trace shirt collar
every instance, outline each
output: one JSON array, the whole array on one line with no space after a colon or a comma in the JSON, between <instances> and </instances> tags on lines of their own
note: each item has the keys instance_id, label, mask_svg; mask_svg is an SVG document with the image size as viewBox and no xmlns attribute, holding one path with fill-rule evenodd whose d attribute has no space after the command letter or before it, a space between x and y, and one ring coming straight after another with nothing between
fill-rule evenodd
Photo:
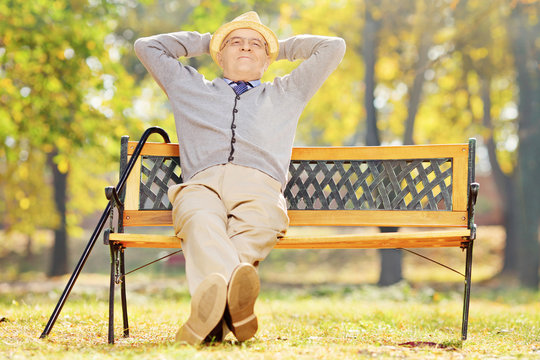
<instances>
[{"instance_id":1,"label":"shirt collar","mask_svg":"<svg viewBox=\"0 0 540 360\"><path fill-rule=\"evenodd\" d=\"M261 84L261 80L255 80L247 82L247 84L251 85L253 88L260 85ZM235 81L229 80L231 79L224 78L224 79L227 83L229 85Z\"/></svg>"}]
</instances>

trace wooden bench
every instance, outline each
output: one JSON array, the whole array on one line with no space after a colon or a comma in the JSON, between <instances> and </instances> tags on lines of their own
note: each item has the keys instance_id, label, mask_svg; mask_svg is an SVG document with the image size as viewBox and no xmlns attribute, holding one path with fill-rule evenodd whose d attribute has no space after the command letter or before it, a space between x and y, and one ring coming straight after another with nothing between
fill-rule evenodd
<instances>
[{"instance_id":1,"label":"wooden bench","mask_svg":"<svg viewBox=\"0 0 540 360\"><path fill-rule=\"evenodd\" d=\"M454 247L466 250L464 304L462 322L462 339L466 340L470 296L472 253L476 230L473 219L478 186L474 181L475 140L471 139L468 143L443 145L391 146L367 147L298 147L293 149L289 172L289 181L284 193L287 200L290 226L365 226L424 227L423 231L368 234L357 233L346 235L321 236L316 233L303 236L287 236L280 239L275 248L280 249L412 248ZM166 191L170 185L182 182L178 145L169 143L146 143L137 157L120 198L113 192L108 193L108 198L114 198L119 213L117 233L110 229L105 232L105 243L111 247L111 277L109 327L109 342L114 343L114 284L121 284L124 336L129 336L125 285L124 250L131 247L148 248L181 248L180 238L170 235L131 233L124 232L127 227L153 226L172 226L171 208ZM121 142L121 174L124 170L137 147L137 142L131 142L124 136Z\"/></svg>"}]
</instances>

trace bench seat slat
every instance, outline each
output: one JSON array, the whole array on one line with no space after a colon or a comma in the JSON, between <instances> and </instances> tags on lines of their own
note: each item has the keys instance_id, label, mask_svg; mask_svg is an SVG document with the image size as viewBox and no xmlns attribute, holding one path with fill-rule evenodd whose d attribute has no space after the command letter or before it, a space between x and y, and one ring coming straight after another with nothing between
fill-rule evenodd
<instances>
[{"instance_id":1,"label":"bench seat slat","mask_svg":"<svg viewBox=\"0 0 540 360\"><path fill-rule=\"evenodd\" d=\"M415 248L438 247L459 247L463 242L467 242L470 231L466 229L461 230L410 232L363 234L331 235L332 236L291 236L282 238L274 248L306 249L311 248L315 249L376 248ZM154 248L181 248L181 240L175 236L167 235L123 233L111 233L109 236L109 241L118 243L125 247Z\"/></svg>"},{"instance_id":2,"label":"bench seat slat","mask_svg":"<svg viewBox=\"0 0 540 360\"><path fill-rule=\"evenodd\" d=\"M464 211L403 211L393 210L389 211L381 210L364 210L360 211L356 210L289 210L290 226L388 226L411 227L467 227L467 213ZM172 226L172 212L167 210L125 210L123 219L125 227L136 226Z\"/></svg>"}]
</instances>

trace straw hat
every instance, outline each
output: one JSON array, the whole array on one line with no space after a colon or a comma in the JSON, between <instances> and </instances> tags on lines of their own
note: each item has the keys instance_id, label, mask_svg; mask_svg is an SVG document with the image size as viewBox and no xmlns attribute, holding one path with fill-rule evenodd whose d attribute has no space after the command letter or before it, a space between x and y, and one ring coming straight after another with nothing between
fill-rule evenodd
<instances>
[{"instance_id":1,"label":"straw hat","mask_svg":"<svg viewBox=\"0 0 540 360\"><path fill-rule=\"evenodd\" d=\"M210 43L210 53L214 61L219 65L217 58L217 54L220 50L223 40L234 30L246 28L254 30L260 33L264 38L267 44L268 49L268 53L270 57L270 62L273 62L277 58L279 50L279 45L278 40L273 31L261 23L260 19L257 13L253 11L250 11L239 16L230 22L223 25L213 34Z\"/></svg>"}]
</instances>

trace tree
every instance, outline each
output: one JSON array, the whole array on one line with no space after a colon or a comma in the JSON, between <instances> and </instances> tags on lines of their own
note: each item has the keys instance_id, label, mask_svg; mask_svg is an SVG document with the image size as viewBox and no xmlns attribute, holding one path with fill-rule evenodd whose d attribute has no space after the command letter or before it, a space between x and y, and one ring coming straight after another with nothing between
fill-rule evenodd
<instances>
[{"instance_id":1,"label":"tree","mask_svg":"<svg viewBox=\"0 0 540 360\"><path fill-rule=\"evenodd\" d=\"M538 63L538 45L534 34L538 34L538 1L490 2L473 0L421 2L415 1L388 4L382 0L374 2L318 3L317 9L296 5L297 18L309 21L290 21L297 33L320 28L320 33L332 32L345 37L349 49L343 62L306 109L297 133L304 143L328 144L355 143L365 135L366 144L399 141L401 135L404 143L463 142L464 137L483 135L492 170L506 206L504 215L507 234L504 268L519 270L521 284L537 284L537 238L538 210L534 208L536 187L529 181L538 178L536 154L540 153L532 140L538 129L538 68L531 65ZM356 109L352 100L364 97L364 114ZM351 121L353 135L345 120L353 112L361 121ZM363 76L365 88L354 86ZM339 84L340 91L331 85L334 81ZM374 29L378 32L378 37L373 37Z\"/></svg>"},{"instance_id":2,"label":"tree","mask_svg":"<svg viewBox=\"0 0 540 360\"><path fill-rule=\"evenodd\" d=\"M385 1L370 2L350 2L338 4L334 2L319 2L317 7L311 8L300 2L292 12L289 8L283 9L282 16L296 12L297 20L290 21L296 32L311 32L344 36L349 50L343 62L320 90L305 110L296 136L308 144L358 144L365 137L365 144L374 146L381 145L381 137L386 142L392 142L400 138L403 124L407 124L403 142L412 144L412 131L420 99L425 72L428 67L428 51L437 26L442 21L441 2L426 7L422 1L405 1L398 4ZM382 250L381 255L381 272L378 284L388 285L401 280L401 252L393 250ZM388 93L403 93L395 102L390 103ZM404 107L399 103L406 99L408 95L408 106ZM396 231L396 228L384 228L380 231ZM379 120L379 114L383 117L384 125ZM389 126L390 131L382 129Z\"/></svg>"},{"instance_id":3,"label":"tree","mask_svg":"<svg viewBox=\"0 0 540 360\"><path fill-rule=\"evenodd\" d=\"M519 127L518 132L519 138L517 184L517 209L520 225L518 229L519 238L518 263L518 271L521 284L531 288L538 289L539 285L540 247L538 235L538 229L540 213L540 192L537 184L540 177L540 163L537 158L540 153L540 102L540 69L538 65L540 58L540 46L538 42L538 36L540 29L538 1L519 1L515 5L508 20L509 31L516 70L516 80L519 87L518 103L519 115Z\"/></svg>"},{"instance_id":4,"label":"tree","mask_svg":"<svg viewBox=\"0 0 540 360\"><path fill-rule=\"evenodd\" d=\"M469 98L467 105L473 118L481 118L484 129L478 129L483 135L493 176L504 205L503 222L506 232L506 244L501 275L508 276L518 275L521 285L537 288L540 251L538 243L538 199L532 182L538 175L538 162L535 156L540 152L533 135L539 133L538 116L538 70L530 67L538 58L538 46L534 42L539 29L537 1L496 2L468 1L462 0L457 10L457 27L468 32L458 32L454 40L464 69L462 83L466 85ZM476 103L481 103L483 107L480 112ZM470 27L471 19L475 19L474 26Z\"/></svg>"},{"instance_id":5,"label":"tree","mask_svg":"<svg viewBox=\"0 0 540 360\"><path fill-rule=\"evenodd\" d=\"M318 3L318 7L309 7L307 3L299 2L293 7L283 5L281 17L289 20L295 32L333 33L345 37L349 49L341 65L306 108L297 133L297 140L304 144L356 144L364 136L367 144L400 141L407 144L437 142L442 143L463 142L464 137L483 135L493 173L506 205L504 214L507 237L504 269L520 269L523 284L525 274L536 274L537 235L528 233L529 248L522 250L520 229L532 229L535 222L532 217L535 211L523 204L525 192L515 193L517 189L534 189L532 184L524 185L525 179L534 179L534 159L523 160L522 156L533 153L532 146L521 145L523 136L537 130L533 122L522 124L523 117L537 107L538 89L536 68L526 65L537 63L538 46L533 40L538 31L538 1L490 2L472 0L423 2L411 1L389 4L381 0L373 2ZM364 109L359 109L354 101L364 96ZM515 32L513 39L504 35L511 30ZM515 209L529 209L522 215ZM358 86L360 78L365 78L363 86ZM378 32L378 37L373 37L373 28ZM348 120L353 113L357 120ZM511 15L516 19L510 24ZM527 261L519 260L528 255ZM519 143L519 149L512 145Z\"/></svg>"},{"instance_id":6,"label":"tree","mask_svg":"<svg viewBox=\"0 0 540 360\"><path fill-rule=\"evenodd\" d=\"M377 111L375 107L375 89L376 85L375 76L375 68L379 46L379 32L381 25L381 6L380 1L375 1L370 3L366 3L364 11L365 17L364 29L362 34L363 42L361 51L364 59L365 71L364 70L365 80L364 106L366 110L366 125L365 144L369 146L377 146L381 145L379 133L377 126ZM395 283L402 279L402 260L401 251L393 249L380 249L379 251L381 262L380 274L378 284L383 286ZM394 232L398 229L394 227L380 227L381 232Z\"/></svg>"},{"instance_id":7,"label":"tree","mask_svg":"<svg viewBox=\"0 0 540 360\"><path fill-rule=\"evenodd\" d=\"M461 1L456 10L457 27L464 32L457 32L468 35L463 38L455 38L456 49L460 52L464 68L463 83L467 85L466 76L472 79L478 76L478 85L469 80L467 86L469 94L470 113L475 117L480 118L483 129L478 129L483 136L483 141L487 150L491 171L503 204L503 225L506 231L506 237L503 264L501 271L502 275L514 276L517 272L518 262L518 218L516 210L517 205L515 162L514 156L507 150L507 143L515 134L515 130L509 130L508 122L513 128L512 119L506 119L502 114L504 110L513 101L514 86L501 89L495 89L494 82L511 82L514 73L512 56L510 51L500 51L501 48L509 48L508 39L500 38L495 40L493 34L505 34L505 3L493 3ZM481 114L473 109L475 99L479 99L483 107ZM471 18L476 19L474 28L468 25Z\"/></svg>"},{"instance_id":8,"label":"tree","mask_svg":"<svg viewBox=\"0 0 540 360\"><path fill-rule=\"evenodd\" d=\"M26 252L27 257L32 256L32 240L37 230L46 227L54 227L58 221L56 215L44 216L52 205L52 195L49 187L43 185L42 178L34 176L38 173L43 173L46 165L46 156L36 149L31 147L27 142L19 141L12 137L6 137L7 144L5 148L0 149L0 215L2 219L0 226L6 234L15 233L22 234L27 239ZM16 157L6 161L6 155Z\"/></svg>"},{"instance_id":9,"label":"tree","mask_svg":"<svg viewBox=\"0 0 540 360\"><path fill-rule=\"evenodd\" d=\"M29 201L9 202L14 207L5 210L18 216L11 221L21 223L44 223L43 218L53 218L46 224L55 224L55 240L50 275L59 275L67 272L67 230L76 226L82 210L91 211L103 205L105 201L93 200L90 204L78 201L89 193L93 193L100 181L73 182L70 175L74 168L92 168L95 163L101 164L100 173L107 169L107 161L113 158L108 139L122 135L129 124L123 111L131 106L132 82L118 62L122 49L106 41L113 28L119 5L111 3L89 4L82 0L59 0L52 3L43 0L29 2L0 3L0 81L5 85L0 88L1 115L4 120L0 133L0 142L9 144L0 153L0 158L5 159L7 171L22 162L34 172L26 181L38 181L44 187L53 184L54 207L47 198L33 197L29 207L43 210L38 214L24 210ZM14 185L10 178L14 172L5 172L2 178L7 179L2 185L7 196L25 183ZM36 155L21 161L21 153L30 151ZM94 146L102 150L92 159ZM39 186L34 191L41 191Z\"/></svg>"}]
</instances>

